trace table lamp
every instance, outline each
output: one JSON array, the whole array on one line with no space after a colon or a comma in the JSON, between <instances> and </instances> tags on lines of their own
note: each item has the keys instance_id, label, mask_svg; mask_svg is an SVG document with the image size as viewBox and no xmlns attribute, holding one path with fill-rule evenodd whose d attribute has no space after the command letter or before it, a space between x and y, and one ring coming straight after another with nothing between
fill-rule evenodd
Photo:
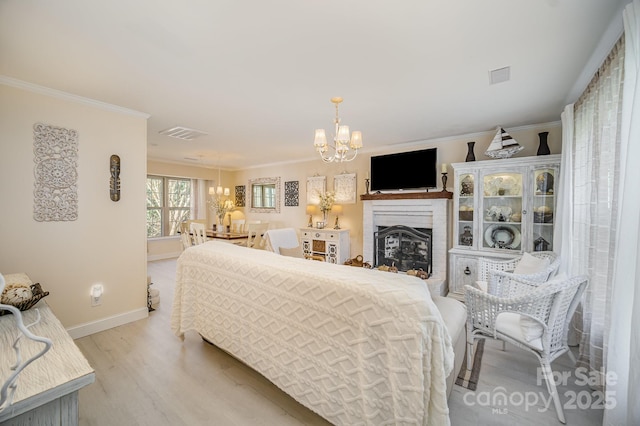
<instances>
[{"instance_id":1,"label":"table lamp","mask_svg":"<svg viewBox=\"0 0 640 426\"><path fill-rule=\"evenodd\" d=\"M315 206L313 205L307 205L306 210L306 214L310 215L309 216L307 227L312 228L313 226L313 214L315 211Z\"/></svg>"},{"instance_id":2,"label":"table lamp","mask_svg":"<svg viewBox=\"0 0 640 426\"><path fill-rule=\"evenodd\" d=\"M339 221L339 216L342 212L342 206L340 205L336 205L334 204L331 209L331 212L335 214L336 216L334 225L334 229L338 230L339 228L340 230Z\"/></svg>"}]
</instances>

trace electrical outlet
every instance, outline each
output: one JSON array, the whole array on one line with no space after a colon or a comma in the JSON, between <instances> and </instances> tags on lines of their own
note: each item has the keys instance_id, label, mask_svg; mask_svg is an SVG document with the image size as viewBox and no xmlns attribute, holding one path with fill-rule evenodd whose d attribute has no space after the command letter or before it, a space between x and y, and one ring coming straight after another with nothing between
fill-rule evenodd
<instances>
[{"instance_id":1,"label":"electrical outlet","mask_svg":"<svg viewBox=\"0 0 640 426\"><path fill-rule=\"evenodd\" d=\"M99 296L93 296L92 294L91 299L91 306L94 307L100 305L101 305L102 301L101 299L101 295Z\"/></svg>"}]
</instances>

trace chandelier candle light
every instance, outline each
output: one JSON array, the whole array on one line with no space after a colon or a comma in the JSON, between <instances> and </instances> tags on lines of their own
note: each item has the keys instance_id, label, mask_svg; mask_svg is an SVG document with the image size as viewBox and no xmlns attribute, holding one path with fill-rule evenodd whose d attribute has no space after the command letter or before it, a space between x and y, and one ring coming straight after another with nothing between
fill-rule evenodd
<instances>
[{"instance_id":1,"label":"chandelier candle light","mask_svg":"<svg viewBox=\"0 0 640 426\"><path fill-rule=\"evenodd\" d=\"M330 100L335 105L336 113L334 121L335 125L334 144L329 146L324 129L315 129L315 135L314 146L324 162L339 162L352 161L357 155L358 149L362 148L362 133L359 131L354 131L350 134L348 125L340 125L340 119L338 113L339 104L344 100L340 97L335 97ZM331 147L332 152L329 151Z\"/></svg>"}]
</instances>

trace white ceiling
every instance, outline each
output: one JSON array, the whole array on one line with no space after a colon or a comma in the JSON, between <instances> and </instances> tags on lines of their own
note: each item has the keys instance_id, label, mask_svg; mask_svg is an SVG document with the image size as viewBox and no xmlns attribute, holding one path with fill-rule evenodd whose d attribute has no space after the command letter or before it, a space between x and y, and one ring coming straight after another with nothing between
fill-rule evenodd
<instances>
[{"instance_id":1,"label":"white ceiling","mask_svg":"<svg viewBox=\"0 0 640 426\"><path fill-rule=\"evenodd\" d=\"M576 99L575 86L609 24L628 0L274 0L184 0L179 2L166 0L0 0L0 74L43 86L148 113L148 158L183 162L216 165L232 169L316 157L312 147L314 128L324 128L331 133L334 110L330 97L343 96L340 113L343 123L363 132L365 149L490 130L499 124L507 128L559 120L563 105ZM163 136L157 132L178 125L196 129L209 134L190 142ZM489 70L511 66L511 81L489 85Z\"/></svg>"}]
</instances>

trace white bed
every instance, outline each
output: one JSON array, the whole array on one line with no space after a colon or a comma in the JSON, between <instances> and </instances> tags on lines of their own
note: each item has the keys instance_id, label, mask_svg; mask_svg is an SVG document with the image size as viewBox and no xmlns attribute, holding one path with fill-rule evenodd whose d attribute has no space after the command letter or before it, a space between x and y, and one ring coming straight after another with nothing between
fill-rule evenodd
<instances>
[{"instance_id":1,"label":"white bed","mask_svg":"<svg viewBox=\"0 0 640 426\"><path fill-rule=\"evenodd\" d=\"M424 282L414 277L282 256L271 252L250 249L215 241L186 249L177 262L176 288L171 321L172 329L177 336L192 330L256 370L298 401L336 425L393 424L449 425L446 386L446 379L453 367L454 356L449 334Z\"/></svg>"}]
</instances>

